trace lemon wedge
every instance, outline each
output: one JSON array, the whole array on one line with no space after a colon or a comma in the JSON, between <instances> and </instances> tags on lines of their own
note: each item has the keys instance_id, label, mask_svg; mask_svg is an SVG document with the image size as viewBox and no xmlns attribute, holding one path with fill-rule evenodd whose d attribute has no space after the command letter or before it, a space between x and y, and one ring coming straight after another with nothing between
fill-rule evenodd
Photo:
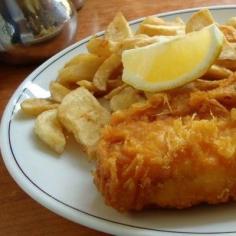
<instances>
[{"instance_id":1,"label":"lemon wedge","mask_svg":"<svg viewBox=\"0 0 236 236\"><path fill-rule=\"evenodd\" d=\"M123 72L122 80L128 84L140 90L154 92L175 88L183 85L203 75L213 63L220 54L224 41L224 37L220 30L214 25L209 26L202 29L203 30L193 32L167 41L155 43L144 47L127 50L122 53L122 61L124 69Z\"/></svg>"}]
</instances>

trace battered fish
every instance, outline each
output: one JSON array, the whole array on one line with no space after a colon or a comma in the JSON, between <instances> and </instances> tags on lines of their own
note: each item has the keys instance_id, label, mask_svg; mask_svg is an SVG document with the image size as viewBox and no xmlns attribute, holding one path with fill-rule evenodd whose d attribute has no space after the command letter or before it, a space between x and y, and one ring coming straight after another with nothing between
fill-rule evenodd
<instances>
[{"instance_id":1,"label":"battered fish","mask_svg":"<svg viewBox=\"0 0 236 236\"><path fill-rule=\"evenodd\" d=\"M185 208L202 203L216 204L236 199L236 112L234 108L236 96L236 79L234 75L227 79L212 82L198 80L176 90L164 93L159 93L150 97L146 104L137 104L127 110L114 113L110 125L105 128L97 148L97 156L98 160L94 178L95 184L104 197L107 204L120 211L139 210L149 207Z\"/></svg>"}]
</instances>

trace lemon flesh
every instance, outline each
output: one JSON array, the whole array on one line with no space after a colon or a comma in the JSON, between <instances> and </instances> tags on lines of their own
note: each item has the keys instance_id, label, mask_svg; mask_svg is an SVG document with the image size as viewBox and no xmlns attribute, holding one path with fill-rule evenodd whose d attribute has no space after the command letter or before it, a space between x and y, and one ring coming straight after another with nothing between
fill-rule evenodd
<instances>
[{"instance_id":1,"label":"lemon flesh","mask_svg":"<svg viewBox=\"0 0 236 236\"><path fill-rule=\"evenodd\" d=\"M122 55L122 61L124 69L123 72L122 80L128 84L138 89L146 91L154 92L171 89L185 84L203 75L213 63L220 54L224 40L224 37L220 30L214 25L211 25L199 31L193 32L181 37L176 38L165 42L160 42L140 48L132 49L124 51Z\"/></svg>"}]
</instances>

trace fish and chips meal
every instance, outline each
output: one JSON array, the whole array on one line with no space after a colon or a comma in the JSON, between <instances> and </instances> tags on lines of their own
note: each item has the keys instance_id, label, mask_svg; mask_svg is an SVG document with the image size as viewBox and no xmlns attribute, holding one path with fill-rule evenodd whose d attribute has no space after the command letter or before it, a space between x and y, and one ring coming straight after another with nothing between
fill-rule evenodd
<instances>
[{"instance_id":1,"label":"fish and chips meal","mask_svg":"<svg viewBox=\"0 0 236 236\"><path fill-rule=\"evenodd\" d=\"M34 130L39 139L58 154L63 153L68 139L68 134L73 135L79 147L86 153L90 160L96 162L96 168L93 173L95 184L108 205L120 211L140 210L152 207L172 208L183 209L202 203L215 204L236 200L236 30L236 17L231 18L223 24L217 23L208 9L202 9L191 16L186 23L180 18L167 20L154 16L145 17L136 30L132 30L122 13L118 13L106 29L104 36L92 36L87 45L88 52L79 54L66 63L59 72L56 80L51 82L49 89L51 96L47 98L30 98L22 102L21 107L23 112L36 118Z\"/></svg>"}]
</instances>

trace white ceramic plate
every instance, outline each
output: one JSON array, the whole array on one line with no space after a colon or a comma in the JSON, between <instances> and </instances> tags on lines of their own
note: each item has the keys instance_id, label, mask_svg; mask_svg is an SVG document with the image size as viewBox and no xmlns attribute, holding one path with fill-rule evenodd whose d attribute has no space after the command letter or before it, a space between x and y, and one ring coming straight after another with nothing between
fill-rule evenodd
<instances>
[{"instance_id":1,"label":"white ceramic plate","mask_svg":"<svg viewBox=\"0 0 236 236\"><path fill-rule=\"evenodd\" d=\"M60 68L71 58L77 54L86 51L85 45L90 38L86 38L59 53L44 63L29 76L18 88L10 100L3 115L1 126L1 134L0 138L2 155L7 168L14 179L24 191L28 193L31 197L52 211L70 220L107 233L123 235L135 235L192 234L236 234L236 204L228 204L216 206L202 206L191 209L178 211L174 210L155 210L132 214L121 214L104 204L103 200L94 185L91 174L92 164L88 162L75 143L70 143L67 147L65 152L61 157L57 157L36 139L33 133L33 128L34 120L26 117L20 112L19 107L20 103L25 99L31 97L48 97L49 93L48 88L50 81L55 79ZM214 16L219 22L223 22L232 16L236 16L236 5L234 6L226 6L210 7ZM179 16L186 20L196 9L189 9L158 15L167 19L171 19ZM142 18L129 23L135 28Z\"/></svg>"}]
</instances>

